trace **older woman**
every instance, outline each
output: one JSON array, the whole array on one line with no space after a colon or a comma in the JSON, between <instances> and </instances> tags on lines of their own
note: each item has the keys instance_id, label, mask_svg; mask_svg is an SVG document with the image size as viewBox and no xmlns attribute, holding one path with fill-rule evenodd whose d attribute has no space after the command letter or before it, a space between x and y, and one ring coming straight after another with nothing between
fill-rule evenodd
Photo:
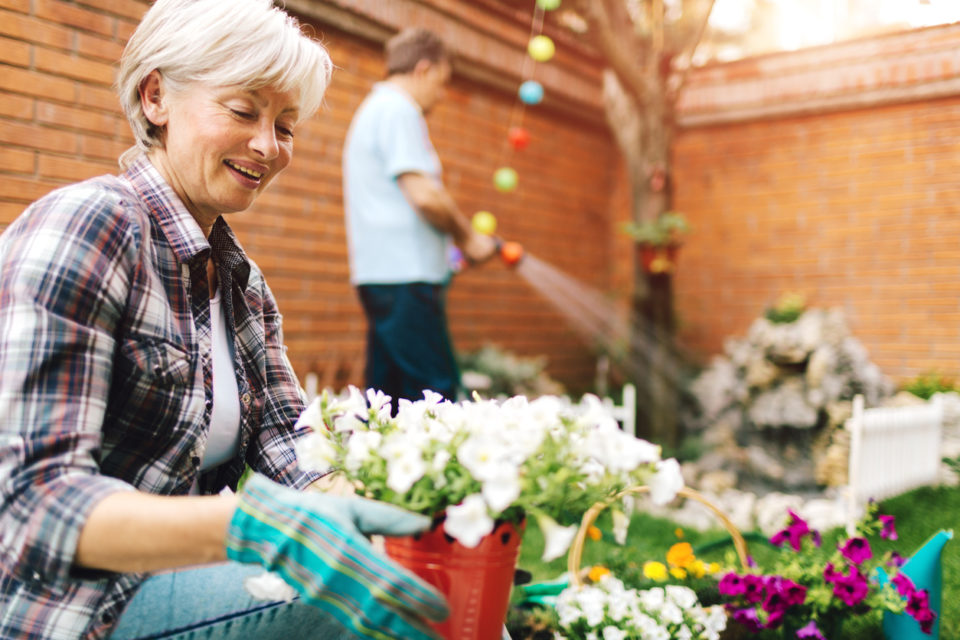
<instances>
[{"instance_id":1,"label":"older woman","mask_svg":"<svg viewBox=\"0 0 960 640\"><path fill-rule=\"evenodd\" d=\"M246 209L291 160L296 125L317 110L331 72L327 53L269 0L156 0L123 52L118 85L138 145L123 157L124 172L59 189L33 204L0 237L0 586L0 638L248 638L345 636L431 638L423 617L442 619L447 606L435 592L372 550L364 534L411 534L428 524L423 517L369 501L299 491L318 477L298 468L294 448L303 395L284 353L279 313L261 272L242 250L222 215ZM260 564L276 572L300 595L294 602L255 601L243 589L244 578L264 572ZM237 495L232 494L246 465L258 472Z\"/></svg>"}]
</instances>

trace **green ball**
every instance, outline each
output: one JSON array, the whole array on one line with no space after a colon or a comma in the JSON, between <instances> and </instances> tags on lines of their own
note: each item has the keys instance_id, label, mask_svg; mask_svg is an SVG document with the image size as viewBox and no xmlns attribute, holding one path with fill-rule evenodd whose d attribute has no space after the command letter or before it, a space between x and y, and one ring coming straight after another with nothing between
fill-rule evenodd
<instances>
[{"instance_id":1,"label":"green ball","mask_svg":"<svg viewBox=\"0 0 960 640\"><path fill-rule=\"evenodd\" d=\"M528 52L531 58L538 62L545 62L552 58L555 53L555 46L553 42L548 36L543 35L539 35L532 38L528 45Z\"/></svg>"},{"instance_id":2,"label":"green ball","mask_svg":"<svg viewBox=\"0 0 960 640\"><path fill-rule=\"evenodd\" d=\"M537 6L546 11L556 10L561 4L561 0L536 0Z\"/></svg>"},{"instance_id":3,"label":"green ball","mask_svg":"<svg viewBox=\"0 0 960 640\"><path fill-rule=\"evenodd\" d=\"M494 186L498 191L505 192L513 191L516 187L518 182L518 174L513 168L507 167L501 167L496 170L493 177Z\"/></svg>"},{"instance_id":4,"label":"green ball","mask_svg":"<svg viewBox=\"0 0 960 640\"><path fill-rule=\"evenodd\" d=\"M471 221L473 229L479 233L486 235L491 235L496 231L497 221L494 215L488 211L483 210L475 213Z\"/></svg>"}]
</instances>

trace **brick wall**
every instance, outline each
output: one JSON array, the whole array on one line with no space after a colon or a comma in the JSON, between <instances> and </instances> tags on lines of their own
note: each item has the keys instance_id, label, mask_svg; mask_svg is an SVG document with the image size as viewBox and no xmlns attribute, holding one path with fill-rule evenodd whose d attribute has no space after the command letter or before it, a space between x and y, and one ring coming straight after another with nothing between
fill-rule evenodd
<instances>
[{"instance_id":1,"label":"brick wall","mask_svg":"<svg viewBox=\"0 0 960 640\"><path fill-rule=\"evenodd\" d=\"M675 144L676 208L688 214L696 230L682 252L677 284L677 302L685 342L704 355L720 351L724 337L744 334L750 322L784 291L804 291L812 305L843 307L855 333L884 372L900 380L933 369L957 375L960 352L960 226L957 171L960 166L960 24L716 66L693 74L680 119L688 125Z\"/></svg>"},{"instance_id":2,"label":"brick wall","mask_svg":"<svg viewBox=\"0 0 960 640\"><path fill-rule=\"evenodd\" d=\"M537 70L549 95L543 106L526 111L524 123L534 137L530 148L511 160L503 148L529 24L522 16L486 3L390 1L390 11L376 11L363 2L291 0L286 4L314 27L338 67L322 112L298 132L294 161L250 210L230 217L248 252L264 270L283 310L290 357L299 374L317 371L325 384L360 383L365 323L348 278L341 192L340 154L350 116L372 84L383 77L380 40L403 24L429 24L464 48L447 99L427 119L446 174L447 184L466 213L488 208L499 218L501 235L524 242L528 251L597 288L608 289L615 272L607 254L616 242L610 196L617 171L617 156L599 112L596 67L583 56L563 51L557 63ZM60 185L115 170L117 157L132 140L111 88L121 48L149 3L133 0L0 0L0 227L10 222L28 203ZM565 321L513 272L496 262L456 276L449 302L455 343L468 350L490 341L523 355L548 354L551 373L576 388L592 381L594 357ZM521 175L517 192L505 196L492 189L492 170L508 159Z\"/></svg>"}]
</instances>

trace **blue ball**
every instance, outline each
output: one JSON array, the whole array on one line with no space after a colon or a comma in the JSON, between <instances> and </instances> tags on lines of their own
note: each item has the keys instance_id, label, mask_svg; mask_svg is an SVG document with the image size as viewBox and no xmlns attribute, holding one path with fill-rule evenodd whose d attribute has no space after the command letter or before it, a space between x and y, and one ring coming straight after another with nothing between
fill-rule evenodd
<instances>
[{"instance_id":1,"label":"blue ball","mask_svg":"<svg viewBox=\"0 0 960 640\"><path fill-rule=\"evenodd\" d=\"M522 102L529 105L535 105L541 102L544 94L544 90L542 86L539 82L529 80L522 83L518 92L519 97Z\"/></svg>"}]
</instances>

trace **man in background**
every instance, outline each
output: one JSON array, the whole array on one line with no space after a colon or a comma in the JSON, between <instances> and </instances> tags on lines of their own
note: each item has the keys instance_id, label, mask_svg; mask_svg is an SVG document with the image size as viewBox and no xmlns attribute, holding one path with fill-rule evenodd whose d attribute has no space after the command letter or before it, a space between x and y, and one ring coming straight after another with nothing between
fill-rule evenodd
<instances>
[{"instance_id":1,"label":"man in background","mask_svg":"<svg viewBox=\"0 0 960 640\"><path fill-rule=\"evenodd\" d=\"M375 85L354 116L347 137L343 158L344 194L351 274L368 321L365 384L392 396L395 407L398 398L419 399L427 388L455 401L460 380L446 320L444 283L449 279L448 242L452 239L469 262L480 263L495 254L495 242L491 237L477 233L442 184L441 165L431 142L424 117L443 96L451 74L451 57L440 37L424 28L409 28L392 37L385 46L387 79Z\"/></svg>"}]
</instances>

